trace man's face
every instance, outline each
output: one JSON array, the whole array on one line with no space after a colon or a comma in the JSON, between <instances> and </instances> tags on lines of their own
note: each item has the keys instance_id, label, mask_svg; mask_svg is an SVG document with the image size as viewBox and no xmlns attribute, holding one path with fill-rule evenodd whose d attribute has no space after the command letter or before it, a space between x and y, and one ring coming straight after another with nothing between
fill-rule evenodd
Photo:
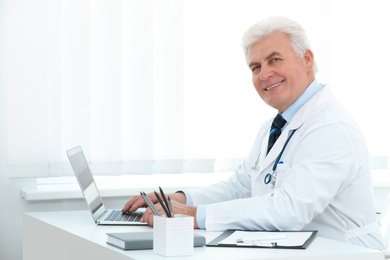
<instances>
[{"instance_id":1,"label":"man's face","mask_svg":"<svg viewBox=\"0 0 390 260\"><path fill-rule=\"evenodd\" d=\"M312 69L313 65L313 55L311 51L307 50L302 59L299 59L291 47L290 38L285 34L279 33L275 33L256 43L250 46L248 55L249 59L249 67L252 72L252 81L258 93L265 103L282 112L284 112L291 104L295 102L306 89L314 79L314 73Z\"/></svg>"}]
</instances>

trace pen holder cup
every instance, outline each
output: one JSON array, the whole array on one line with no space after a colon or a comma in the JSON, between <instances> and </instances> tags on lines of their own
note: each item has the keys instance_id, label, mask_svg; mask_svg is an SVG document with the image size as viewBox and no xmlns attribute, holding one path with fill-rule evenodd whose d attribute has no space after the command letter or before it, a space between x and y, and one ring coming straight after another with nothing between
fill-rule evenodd
<instances>
[{"instance_id":1,"label":"pen holder cup","mask_svg":"<svg viewBox=\"0 0 390 260\"><path fill-rule=\"evenodd\" d=\"M164 256L185 256L193 254L194 242L194 217L178 214L176 214L174 218L169 218L165 216L154 216L153 233L153 249L154 253Z\"/></svg>"}]
</instances>

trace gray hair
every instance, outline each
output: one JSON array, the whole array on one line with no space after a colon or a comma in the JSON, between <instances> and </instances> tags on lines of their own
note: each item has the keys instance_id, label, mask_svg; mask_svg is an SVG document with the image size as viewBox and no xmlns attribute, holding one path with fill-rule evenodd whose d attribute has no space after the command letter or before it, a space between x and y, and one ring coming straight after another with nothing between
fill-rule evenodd
<instances>
[{"instance_id":1,"label":"gray hair","mask_svg":"<svg viewBox=\"0 0 390 260\"><path fill-rule=\"evenodd\" d=\"M242 41L242 47L243 47L247 64L249 64L249 59L248 55L250 46L264 39L274 33L278 32L286 34L290 38L291 42L291 46L298 58L302 59L307 49L311 50L310 44L305 31L304 31L303 27L294 21L284 17L270 17L255 24L250 27L244 34ZM317 65L314 59L313 70L316 73L318 69Z\"/></svg>"}]
</instances>

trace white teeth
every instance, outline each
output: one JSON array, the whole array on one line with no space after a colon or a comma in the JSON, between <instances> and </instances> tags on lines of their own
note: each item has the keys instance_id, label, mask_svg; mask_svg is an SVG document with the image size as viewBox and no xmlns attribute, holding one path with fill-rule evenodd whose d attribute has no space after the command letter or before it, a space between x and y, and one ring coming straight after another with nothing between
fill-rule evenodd
<instances>
[{"instance_id":1,"label":"white teeth","mask_svg":"<svg viewBox=\"0 0 390 260\"><path fill-rule=\"evenodd\" d=\"M275 84L265 89L267 91L282 84L283 82L282 80L282 82Z\"/></svg>"}]
</instances>

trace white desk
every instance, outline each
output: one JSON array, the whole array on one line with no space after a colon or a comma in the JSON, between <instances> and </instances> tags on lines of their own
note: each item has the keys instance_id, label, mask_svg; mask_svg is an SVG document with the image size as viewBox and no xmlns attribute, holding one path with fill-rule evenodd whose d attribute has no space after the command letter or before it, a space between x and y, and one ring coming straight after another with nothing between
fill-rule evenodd
<instances>
[{"instance_id":1,"label":"white desk","mask_svg":"<svg viewBox=\"0 0 390 260\"><path fill-rule=\"evenodd\" d=\"M326 259L339 260L384 260L382 252L359 247L319 237L316 237L307 250L244 248L223 248L207 247L195 248L193 256L168 258L154 254L152 250L123 251L106 244L106 232L123 232L152 231L151 227L143 226L132 227L126 226L96 226L93 221L88 211L67 211L63 212L24 213L23 248L23 260L50 259L62 260L75 259L106 259L124 260L133 259L172 259L177 260L188 259L277 259L322 260ZM201 230L194 231L206 237L207 243L217 236L222 232L209 232Z\"/></svg>"}]
</instances>

